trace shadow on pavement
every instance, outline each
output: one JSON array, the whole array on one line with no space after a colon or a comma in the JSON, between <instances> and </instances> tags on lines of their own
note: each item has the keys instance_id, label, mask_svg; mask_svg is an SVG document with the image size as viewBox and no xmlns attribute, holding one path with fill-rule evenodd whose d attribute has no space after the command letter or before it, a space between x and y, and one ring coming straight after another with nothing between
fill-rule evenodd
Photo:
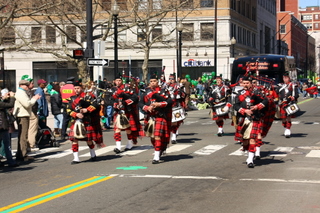
<instances>
[{"instance_id":1,"label":"shadow on pavement","mask_svg":"<svg viewBox=\"0 0 320 213\"><path fill-rule=\"evenodd\" d=\"M193 157L194 156L187 155L183 154L185 155L165 155L160 159L164 160L164 162L179 161L179 160L192 159Z\"/></svg>"}]
</instances>

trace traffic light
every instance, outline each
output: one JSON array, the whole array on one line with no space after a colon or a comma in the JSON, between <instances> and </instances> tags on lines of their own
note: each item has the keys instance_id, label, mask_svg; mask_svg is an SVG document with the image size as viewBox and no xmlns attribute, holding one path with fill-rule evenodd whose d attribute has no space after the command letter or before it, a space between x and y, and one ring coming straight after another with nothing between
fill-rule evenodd
<instances>
[{"instance_id":1,"label":"traffic light","mask_svg":"<svg viewBox=\"0 0 320 213\"><path fill-rule=\"evenodd\" d=\"M73 50L73 58L76 59L83 59L84 57L84 50L82 49L77 49Z\"/></svg>"}]
</instances>

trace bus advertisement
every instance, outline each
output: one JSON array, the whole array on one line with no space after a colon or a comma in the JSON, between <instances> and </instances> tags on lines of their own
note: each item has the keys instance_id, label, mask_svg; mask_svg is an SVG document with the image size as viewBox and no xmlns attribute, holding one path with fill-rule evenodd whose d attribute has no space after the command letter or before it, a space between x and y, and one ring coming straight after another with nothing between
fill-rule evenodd
<instances>
[{"instance_id":1,"label":"bus advertisement","mask_svg":"<svg viewBox=\"0 0 320 213\"><path fill-rule=\"evenodd\" d=\"M282 77L285 72L288 71L292 80L297 80L297 75L294 57L290 56L278 55L259 55L257 56L250 56L238 58L234 59L233 66L231 76L231 83L235 83L239 81L240 78L246 74L246 72L251 72L251 74L255 76L258 80L261 79L265 79L271 81L275 84L281 83L283 82Z\"/></svg>"}]
</instances>

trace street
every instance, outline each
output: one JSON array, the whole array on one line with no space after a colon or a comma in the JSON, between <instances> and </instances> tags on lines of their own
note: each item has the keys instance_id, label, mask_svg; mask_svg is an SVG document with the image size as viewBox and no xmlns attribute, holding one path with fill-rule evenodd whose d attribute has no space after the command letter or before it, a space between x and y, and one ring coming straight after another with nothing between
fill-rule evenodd
<instances>
[{"instance_id":1,"label":"street","mask_svg":"<svg viewBox=\"0 0 320 213\"><path fill-rule=\"evenodd\" d=\"M300 99L298 116L292 120L292 137L288 139L283 136L284 131L280 120L275 120L267 137L263 139L264 144L261 148L261 161L255 161L255 168L247 168L245 161L247 156L240 150L241 146L234 140L234 129L229 118L224 125L224 137L217 137L217 125L209 116L209 110L190 111L183 126L180 127L177 144L171 145L163 158L164 162L157 165L151 164L153 149L148 138L143 138L134 149L117 155L112 151L115 146L112 130L104 131L104 141L107 147L96 150L98 161L91 162L88 148L84 142L80 143L80 149L79 153L82 163L75 165L70 164L73 159L70 142L62 144L59 148L53 147L42 149L33 154L35 161L23 164L16 168L9 168L5 167L0 170L1 196L0 212L14 212L51 213L66 212L71 213L90 212L95 213L140 212L186 212L261 213L278 212L299 213L320 212L320 99ZM125 146L126 136L122 132L122 141ZM13 149L15 149L17 140L13 138Z\"/></svg>"}]
</instances>

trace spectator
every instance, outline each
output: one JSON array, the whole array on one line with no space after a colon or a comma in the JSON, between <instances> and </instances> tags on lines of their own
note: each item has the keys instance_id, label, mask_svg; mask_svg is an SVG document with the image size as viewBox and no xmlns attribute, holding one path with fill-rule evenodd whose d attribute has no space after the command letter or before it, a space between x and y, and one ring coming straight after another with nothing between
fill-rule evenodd
<instances>
[{"instance_id":1,"label":"spectator","mask_svg":"<svg viewBox=\"0 0 320 213\"><path fill-rule=\"evenodd\" d=\"M74 87L73 82L75 78L74 77L70 77L66 79L68 80L67 81L65 85L61 87L60 94L61 94L64 111L63 114L63 121L61 135L61 140L65 140L67 130L69 122L71 119L69 115L66 111L66 107L68 104L68 100L70 97L75 95Z\"/></svg>"},{"instance_id":2,"label":"spectator","mask_svg":"<svg viewBox=\"0 0 320 213\"><path fill-rule=\"evenodd\" d=\"M104 125L104 130L109 129L111 129L110 125L113 118L113 111L114 113L113 105L113 101L112 97L113 93L111 89L112 87L112 85L110 84L108 84L108 88L107 86L106 90L102 96L103 97L104 111L105 109L104 115L106 119L106 121Z\"/></svg>"},{"instance_id":3,"label":"spectator","mask_svg":"<svg viewBox=\"0 0 320 213\"><path fill-rule=\"evenodd\" d=\"M51 111L54 116L54 135L57 137L61 136L62 125L63 121L63 111L62 100L60 92L60 87L58 83L54 84L52 89L50 93L50 99L51 107Z\"/></svg>"},{"instance_id":4,"label":"spectator","mask_svg":"<svg viewBox=\"0 0 320 213\"><path fill-rule=\"evenodd\" d=\"M16 159L20 161L27 161L34 158L27 156L27 150L28 132L30 119L31 111L32 106L40 99L40 95L38 94L37 94L30 99L28 94L30 82L26 80L20 80L19 83L19 88L15 96L14 113L13 113L16 117L17 118L18 130L18 147L16 155Z\"/></svg>"},{"instance_id":5,"label":"spectator","mask_svg":"<svg viewBox=\"0 0 320 213\"><path fill-rule=\"evenodd\" d=\"M28 141L28 151L35 151L39 150L36 145L36 136L38 132L38 114L37 116L38 108L38 103L36 102L32 107L29 119ZM32 78L28 75L23 75L25 76L22 76L21 80L26 80L30 82L29 87L28 85L29 89L27 92L30 99L31 98L34 96L35 90L33 90L34 86L34 83Z\"/></svg>"},{"instance_id":6,"label":"spectator","mask_svg":"<svg viewBox=\"0 0 320 213\"><path fill-rule=\"evenodd\" d=\"M38 87L34 93L40 95L40 99L37 100L38 106L38 112L39 124L40 128L45 128L47 127L46 123L46 119L47 119L49 113L48 110L48 105L44 91L44 87L45 89L46 87L47 82L43 79L39 79L37 83L38 83Z\"/></svg>"},{"instance_id":7,"label":"spectator","mask_svg":"<svg viewBox=\"0 0 320 213\"><path fill-rule=\"evenodd\" d=\"M182 78L181 81L182 84L184 88L184 92L186 93L185 103L187 108L186 110L188 110L188 106L190 99L191 90L190 86L191 88L191 84L186 78Z\"/></svg>"},{"instance_id":8,"label":"spectator","mask_svg":"<svg viewBox=\"0 0 320 213\"><path fill-rule=\"evenodd\" d=\"M308 94L306 90L308 87L307 83L305 81L302 86L303 94L303 99L305 99L307 95Z\"/></svg>"},{"instance_id":9,"label":"spectator","mask_svg":"<svg viewBox=\"0 0 320 213\"><path fill-rule=\"evenodd\" d=\"M0 111L0 139L2 146L4 150L7 161L9 167L15 167L19 165L16 162L12 157L11 146L11 141L9 133L9 129L11 125L12 125L14 121L13 116L9 111L9 109L14 107L15 100L14 95L16 95L12 92L10 92L6 89L2 89L1 92ZM0 161L0 165L4 165L1 163Z\"/></svg>"}]
</instances>

